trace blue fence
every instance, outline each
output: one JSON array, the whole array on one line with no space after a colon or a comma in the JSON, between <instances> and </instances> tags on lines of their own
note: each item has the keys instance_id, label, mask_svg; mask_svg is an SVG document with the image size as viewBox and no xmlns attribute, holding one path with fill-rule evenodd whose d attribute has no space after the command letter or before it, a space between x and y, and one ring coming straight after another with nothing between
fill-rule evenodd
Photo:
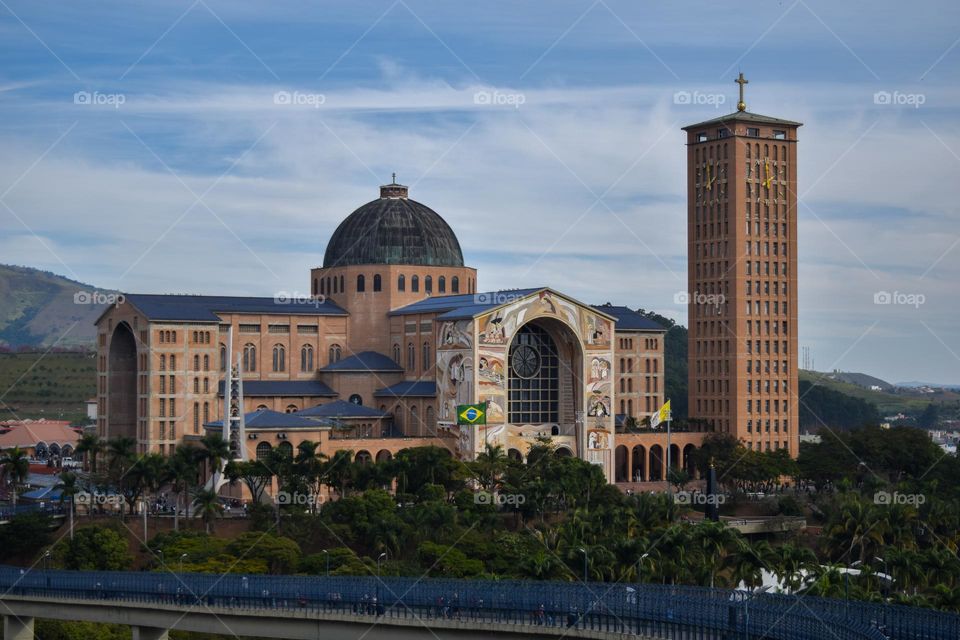
<instances>
[{"instance_id":1,"label":"blue fence","mask_svg":"<svg viewBox=\"0 0 960 640\"><path fill-rule=\"evenodd\" d=\"M36 503L22 504L15 507L9 505L0 507L0 519L7 520L16 516L28 513L41 513L49 515L61 515L66 513L66 507L58 502L47 502L43 503Z\"/></svg>"},{"instance_id":2,"label":"blue fence","mask_svg":"<svg viewBox=\"0 0 960 640\"><path fill-rule=\"evenodd\" d=\"M427 626L438 617L483 623L503 623L597 630L669 638L712 640L720 638L767 638L787 640L884 640L955 640L960 637L960 616L916 608L802 596L752 595L734 590L642 584L573 583L356 577L255 576L142 572L92 572L25 570L0 566L0 591L10 595L252 609L314 610L319 618L326 612L374 618L421 618Z\"/></svg>"}]
</instances>

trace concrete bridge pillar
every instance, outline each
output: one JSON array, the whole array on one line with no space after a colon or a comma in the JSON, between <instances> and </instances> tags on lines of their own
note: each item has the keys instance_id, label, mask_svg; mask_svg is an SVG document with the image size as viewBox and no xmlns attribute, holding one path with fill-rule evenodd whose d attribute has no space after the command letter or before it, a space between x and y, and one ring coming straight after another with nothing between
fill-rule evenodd
<instances>
[{"instance_id":1,"label":"concrete bridge pillar","mask_svg":"<svg viewBox=\"0 0 960 640\"><path fill-rule=\"evenodd\" d=\"M19 617L11 615L4 616L3 635L4 640L34 640L34 618L30 617Z\"/></svg>"},{"instance_id":2,"label":"concrete bridge pillar","mask_svg":"<svg viewBox=\"0 0 960 640\"><path fill-rule=\"evenodd\" d=\"M132 640L169 640L169 631L165 629L151 627L137 626L132 626Z\"/></svg>"}]
</instances>

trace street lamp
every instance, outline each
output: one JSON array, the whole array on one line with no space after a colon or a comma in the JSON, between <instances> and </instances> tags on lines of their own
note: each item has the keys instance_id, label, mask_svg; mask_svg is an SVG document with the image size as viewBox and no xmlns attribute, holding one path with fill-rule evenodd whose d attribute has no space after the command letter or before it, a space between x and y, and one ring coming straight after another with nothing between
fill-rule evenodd
<instances>
[{"instance_id":1,"label":"street lamp","mask_svg":"<svg viewBox=\"0 0 960 640\"><path fill-rule=\"evenodd\" d=\"M49 561L51 553L49 549L45 551L44 556L44 567L45 569L49 569Z\"/></svg>"},{"instance_id":2,"label":"street lamp","mask_svg":"<svg viewBox=\"0 0 960 640\"><path fill-rule=\"evenodd\" d=\"M329 554L327 550L323 548L322 553L324 554L325 558L326 572L326 576L329 577Z\"/></svg>"},{"instance_id":3,"label":"street lamp","mask_svg":"<svg viewBox=\"0 0 960 640\"><path fill-rule=\"evenodd\" d=\"M586 584L588 581L588 553L585 547L581 547L577 549L584 555L584 565L583 574L584 572L583 582Z\"/></svg>"},{"instance_id":4,"label":"street lamp","mask_svg":"<svg viewBox=\"0 0 960 640\"><path fill-rule=\"evenodd\" d=\"M179 560L179 572L182 573L183 571L182 567L184 559L188 557L188 553L184 553L180 555Z\"/></svg>"},{"instance_id":5,"label":"street lamp","mask_svg":"<svg viewBox=\"0 0 960 640\"><path fill-rule=\"evenodd\" d=\"M641 572L641 566L643 561L650 556L649 552L648 552L641 555L638 559L636 564L637 578L638 584L641 580L640 578Z\"/></svg>"},{"instance_id":6,"label":"street lamp","mask_svg":"<svg viewBox=\"0 0 960 640\"><path fill-rule=\"evenodd\" d=\"M164 558L164 554L162 549L158 549L157 554L159 557L160 562L161 566L165 566Z\"/></svg>"},{"instance_id":7,"label":"street lamp","mask_svg":"<svg viewBox=\"0 0 960 640\"><path fill-rule=\"evenodd\" d=\"M382 552L377 559L377 601L375 609L380 606L380 601L381 565L381 561L387 558L387 552Z\"/></svg>"}]
</instances>

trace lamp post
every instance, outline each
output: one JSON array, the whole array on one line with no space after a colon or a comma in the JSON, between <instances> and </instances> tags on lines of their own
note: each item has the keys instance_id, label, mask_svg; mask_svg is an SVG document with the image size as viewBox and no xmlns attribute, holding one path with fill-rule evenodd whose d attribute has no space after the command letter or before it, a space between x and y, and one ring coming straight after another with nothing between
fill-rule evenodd
<instances>
[{"instance_id":1,"label":"lamp post","mask_svg":"<svg viewBox=\"0 0 960 640\"><path fill-rule=\"evenodd\" d=\"M182 567L184 559L188 557L188 553L184 553L180 555L179 560L179 571L180 573L184 572Z\"/></svg>"},{"instance_id":2,"label":"lamp post","mask_svg":"<svg viewBox=\"0 0 960 640\"><path fill-rule=\"evenodd\" d=\"M49 569L49 561L51 553L49 549L45 551L44 556L44 567L45 569Z\"/></svg>"},{"instance_id":3,"label":"lamp post","mask_svg":"<svg viewBox=\"0 0 960 640\"><path fill-rule=\"evenodd\" d=\"M325 568L326 568L325 572L327 577L329 577L329 554L327 550L323 548L322 553L324 554L325 558Z\"/></svg>"},{"instance_id":4,"label":"lamp post","mask_svg":"<svg viewBox=\"0 0 960 640\"><path fill-rule=\"evenodd\" d=\"M641 569L642 563L645 559L649 557L649 552L648 552L641 555L638 559L636 564L637 580L638 584L641 580Z\"/></svg>"},{"instance_id":5,"label":"lamp post","mask_svg":"<svg viewBox=\"0 0 960 640\"><path fill-rule=\"evenodd\" d=\"M381 572L381 561L387 558L387 552L382 552L377 559L377 588L376 592L377 594L377 607L381 606L380 605L380 594Z\"/></svg>"},{"instance_id":6,"label":"lamp post","mask_svg":"<svg viewBox=\"0 0 960 640\"><path fill-rule=\"evenodd\" d=\"M164 553L162 549L158 549L157 554L159 557L160 563L162 567L165 566L164 559Z\"/></svg>"},{"instance_id":7,"label":"lamp post","mask_svg":"<svg viewBox=\"0 0 960 640\"><path fill-rule=\"evenodd\" d=\"M586 584L588 581L588 553L585 547L580 547L578 550L582 553L584 557L583 574L584 574L583 581Z\"/></svg>"}]
</instances>

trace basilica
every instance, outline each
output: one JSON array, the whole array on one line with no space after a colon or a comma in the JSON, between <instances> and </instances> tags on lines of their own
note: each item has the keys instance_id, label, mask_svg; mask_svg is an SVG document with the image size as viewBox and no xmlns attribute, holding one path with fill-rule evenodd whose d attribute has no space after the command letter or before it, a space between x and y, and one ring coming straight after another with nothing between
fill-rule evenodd
<instances>
[{"instance_id":1,"label":"basilica","mask_svg":"<svg viewBox=\"0 0 960 640\"><path fill-rule=\"evenodd\" d=\"M222 425L229 372L242 381L243 457L255 459L278 447L292 451L302 441L317 442L322 453L349 450L357 461L384 460L409 447L435 445L468 460L492 444L521 461L539 437L549 437L557 455L575 456L600 466L611 483L664 481L668 449L673 466L688 466L701 434L677 433L669 443L665 432L642 427L664 402L664 328L627 307L584 303L547 285L485 292L479 285L477 269L466 266L458 238L440 214L408 196L408 188L395 182L380 187L380 196L349 214L332 234L321 265L310 271L310 296L247 297L127 294L98 319L98 429L101 437L134 437L141 452L168 454ZM484 408L484 420L462 425L457 409L467 404Z\"/></svg>"}]
</instances>

